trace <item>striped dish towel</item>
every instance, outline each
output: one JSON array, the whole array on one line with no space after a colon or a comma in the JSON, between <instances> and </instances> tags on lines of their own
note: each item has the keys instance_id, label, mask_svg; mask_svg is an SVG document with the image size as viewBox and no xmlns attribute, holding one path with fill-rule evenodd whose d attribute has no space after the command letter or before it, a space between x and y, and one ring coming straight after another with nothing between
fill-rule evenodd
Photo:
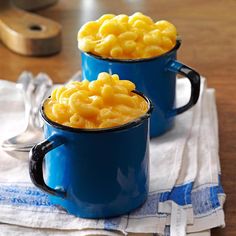
<instances>
[{"instance_id":1,"label":"striped dish towel","mask_svg":"<svg viewBox=\"0 0 236 236\"><path fill-rule=\"evenodd\" d=\"M206 88L206 80L202 78L201 92L198 104L193 108L176 118L175 127L164 135L150 141L150 191L147 201L143 206L127 215L110 219L91 220L78 218L68 214L64 210L53 205L48 199L48 195L32 185L28 173L28 163L16 159L0 150L0 235L55 235L98 235L149 234L179 236L185 235L200 236L209 236L211 227L224 227L224 214L223 207L225 196L220 181L220 168L218 152L218 126L214 90ZM24 108L21 93L16 90L14 82L0 81L0 143L5 139L21 132L25 128L24 115ZM179 79L177 83L177 106L187 102L190 92L187 79Z\"/></svg>"}]
</instances>

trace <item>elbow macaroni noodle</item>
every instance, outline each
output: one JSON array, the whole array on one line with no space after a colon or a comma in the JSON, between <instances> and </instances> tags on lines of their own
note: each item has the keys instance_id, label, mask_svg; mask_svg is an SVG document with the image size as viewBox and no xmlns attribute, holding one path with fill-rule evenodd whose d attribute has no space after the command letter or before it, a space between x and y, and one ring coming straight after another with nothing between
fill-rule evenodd
<instances>
[{"instance_id":1,"label":"elbow macaroni noodle","mask_svg":"<svg viewBox=\"0 0 236 236\"><path fill-rule=\"evenodd\" d=\"M118 75L114 74L113 75L103 72L98 75L98 80L90 82L88 80L84 80L81 82L76 81L68 83L67 85L56 88L52 93L50 98L45 101L44 108L45 114L50 120L63 125L78 128L84 128L88 129L99 128L107 128L121 125L129 122L145 114L149 107L145 99L137 94L132 92L135 88L135 85L131 82L127 80L120 80Z\"/></svg>"},{"instance_id":2,"label":"elbow macaroni noodle","mask_svg":"<svg viewBox=\"0 0 236 236\"><path fill-rule=\"evenodd\" d=\"M112 14L106 14L95 21L91 21L82 26L78 33L78 45L80 50L107 58L124 59L132 59L149 58L154 56L158 56L170 50L175 46L177 33L175 26L169 22L164 20L161 20L154 23L150 17L146 16L139 12L129 16L122 14L116 16Z\"/></svg>"}]
</instances>

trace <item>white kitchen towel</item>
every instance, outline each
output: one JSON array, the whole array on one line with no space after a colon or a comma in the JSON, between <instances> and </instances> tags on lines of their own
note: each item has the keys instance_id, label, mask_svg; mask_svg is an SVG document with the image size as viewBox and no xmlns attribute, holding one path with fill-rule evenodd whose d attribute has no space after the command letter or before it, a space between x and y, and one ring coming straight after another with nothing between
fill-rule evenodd
<instances>
[{"instance_id":1,"label":"white kitchen towel","mask_svg":"<svg viewBox=\"0 0 236 236\"><path fill-rule=\"evenodd\" d=\"M172 218L176 218L176 211L179 210L184 209L189 225L187 226L187 232L194 232L197 230L202 230L207 229L210 224L212 228L220 222L224 222L224 216L222 206L225 199L225 196L221 187L220 178L218 148L218 124L216 110L214 91L213 89L207 89L202 96L203 105L201 110L197 109L195 110L202 111L200 129L193 129L190 136L197 137L194 142L190 142L193 146L197 146L197 174L195 180L190 181L185 184L176 185L169 194L166 195L166 201L159 203L159 211L162 211L171 213L171 220L168 216L167 224L170 224ZM193 155L184 155L184 159L183 163L185 171L181 172L185 174L185 178L189 176L189 170L192 170L192 166L190 166ZM179 209L173 208L173 203L177 203ZM206 214L209 217L207 222L205 218ZM201 203L199 203L199 199L201 199ZM189 221L193 221L191 225Z\"/></svg>"},{"instance_id":2,"label":"white kitchen towel","mask_svg":"<svg viewBox=\"0 0 236 236\"><path fill-rule=\"evenodd\" d=\"M77 230L67 230L67 231L51 229L30 228L26 227L12 225L2 224L0 222L0 236L4 236L8 235L13 236L52 236L50 235L57 236L100 236L98 235L105 236L124 236L124 234L118 231L97 230L87 229L79 231ZM187 236L210 236L210 230L200 232L187 234L189 235ZM157 236L157 234L143 233L129 233L128 236Z\"/></svg>"},{"instance_id":3,"label":"white kitchen towel","mask_svg":"<svg viewBox=\"0 0 236 236\"><path fill-rule=\"evenodd\" d=\"M168 235L170 231L170 227L165 227L169 216L165 213L159 213L158 208L160 202L168 196L172 196L170 191L175 184L180 172L183 160L184 149L188 143L189 133L192 128L192 122L194 113L198 106L177 117L176 118L176 125L174 129L161 137L151 140L151 172L150 193L148 199L144 205L130 214L125 216L104 220L89 220L77 218L54 206L49 202L47 194L43 193L31 184L29 179L27 162L23 162L13 158L1 150L0 151L0 222L2 223L34 228L47 229L58 229L70 231L72 230L99 229L116 230L124 233L128 232L145 233L159 233ZM0 81L0 122L0 141L15 134L23 130L24 126L24 119L21 96L15 89L11 82L6 90L7 81ZM190 231L200 231L206 229L197 227L198 217L203 221L208 222L207 229L224 224L222 207L211 203L216 200L201 189L196 191L191 193L191 199L194 215L194 219L192 227ZM177 104L184 103L189 93L187 80L184 79L177 82L177 94L182 96L177 97ZM213 190L218 194L222 194L222 190L219 183L216 185L209 182L208 187L216 186L217 190ZM205 202L209 203L208 207L204 208L204 215L200 210ZM216 130L208 135L217 135ZM208 160L208 155L201 157L205 160ZM203 101L201 107L208 106ZM216 113L212 112L212 113L216 121ZM213 99L208 99L212 106ZM201 117L209 118L203 113ZM203 127L202 119L198 121ZM218 154L215 161L218 163ZM216 214L207 214L214 212ZM195 135L199 136L200 132ZM211 97L215 95L211 93Z\"/></svg>"},{"instance_id":4,"label":"white kitchen towel","mask_svg":"<svg viewBox=\"0 0 236 236\"><path fill-rule=\"evenodd\" d=\"M0 236L4 236L8 235L13 236L62 236L100 236L98 235L105 236L124 236L124 234L118 231L98 230L86 229L78 231L79 230L61 230L49 229L31 228L19 226L3 224L0 223ZM203 231L194 233L187 234L187 236L210 236L210 230L205 230L207 231ZM128 236L157 236L157 234L147 233L129 233Z\"/></svg>"},{"instance_id":5,"label":"white kitchen towel","mask_svg":"<svg viewBox=\"0 0 236 236\"><path fill-rule=\"evenodd\" d=\"M170 148L174 146L169 145L169 140L174 136L176 140L180 137L174 133L180 131L182 125L186 122L192 122L191 128L186 133L187 141L185 146L175 146L174 150L183 153L181 166L177 181L170 191L169 186L170 181L166 181L166 170L168 170L170 180L174 183L175 180L172 173L173 159L168 159L169 156L162 153L166 151L163 147L159 150L156 142L151 141L151 152L155 153L151 157L151 167L155 170L151 172L151 183L162 183L164 190L166 186L167 191L161 193L159 204L159 212L172 213L170 218L176 219L176 212L180 213L182 208L185 211L181 215L180 225L172 225L175 231L179 230L182 228L187 230L187 232L194 232L198 230L204 230L219 224L219 222L224 222L224 216L222 208L225 196L222 191L218 176L219 172L213 167L219 165L218 148L218 135L216 138L218 126L214 96L214 90L210 89L205 89L205 82L203 79L202 84L201 96L198 103L192 111L188 111L188 119L184 114L180 121L177 117L176 128L162 137L158 138L158 144L162 143L166 143L167 152L171 152ZM177 91L185 91L180 89L181 85L186 87L186 81L180 80L177 87ZM153 158L155 155L158 156L164 157L162 162L158 159ZM211 137L211 149L208 143L208 137ZM171 220L168 215L166 224L169 225ZM173 208L173 203L177 203L178 209ZM170 230L167 226L166 232L168 235ZM189 225L188 227L185 225L184 218ZM202 168L209 171L207 172L201 171ZM197 179L196 185L193 180ZM210 184L210 189L206 183ZM202 188L197 188L199 184ZM178 167L177 163L176 167L175 172ZM208 220L205 219L208 214ZM159 168L155 166L159 164ZM152 178L156 178L154 182ZM194 210L192 205L194 203ZM194 191L192 191L194 186ZM185 99L187 98L186 94ZM201 126L201 135L200 133Z\"/></svg>"},{"instance_id":6,"label":"white kitchen towel","mask_svg":"<svg viewBox=\"0 0 236 236\"><path fill-rule=\"evenodd\" d=\"M219 159L218 130L218 122L216 113L215 92L213 89L208 89L208 90L204 98L206 101L207 106L203 106L203 115L200 130L198 152L199 152L198 165L197 175L193 185L192 198L192 205L196 204L195 201L198 201L199 195L205 196L202 202L201 207L193 207L194 219L196 223L188 226L188 231L193 233L197 229L206 229L210 223L204 220L204 216L206 215L210 218L215 219L211 223L213 227L219 223L224 217L224 213L222 209L222 206L225 200L225 195L222 188L220 181L220 170ZM208 158L204 158L206 155ZM210 198L210 201L206 200Z\"/></svg>"},{"instance_id":7,"label":"white kitchen towel","mask_svg":"<svg viewBox=\"0 0 236 236\"><path fill-rule=\"evenodd\" d=\"M185 145L180 145L175 147L175 150L179 150L179 152L184 153L180 156L178 155L176 156L180 159L176 162L181 164L178 164L174 164L172 169L176 170L177 168L179 171L178 176L174 178L170 176L172 182L171 186L166 185L167 191L168 193L164 195L159 204L159 212L166 213L171 213L172 205L172 201L176 202L178 205L185 206L186 215L187 221L186 223L191 224L193 223L193 218L192 209L186 206L191 206L191 193L194 181L196 177L197 173L198 147L198 135L200 127L202 115L202 105L203 101L206 91L206 82L203 77L201 83L200 96L198 102L194 109L190 110L186 115L188 115L188 122L189 126L186 131L185 141ZM182 86L186 88L186 81L181 79L178 83L178 87ZM186 104L188 100L188 96L182 94L183 98L180 100L185 100L184 103ZM171 155L169 161L171 164L172 157ZM175 125L181 128L181 125L177 124ZM166 160L162 163L166 168L165 164ZM183 119L178 122L183 123ZM165 183L162 178L161 182ZM190 87L189 89L186 91L190 91ZM167 134L168 138L170 134ZM179 165L182 167L179 169ZM175 131L178 129L176 127ZM175 196L179 196L176 198Z\"/></svg>"}]
</instances>

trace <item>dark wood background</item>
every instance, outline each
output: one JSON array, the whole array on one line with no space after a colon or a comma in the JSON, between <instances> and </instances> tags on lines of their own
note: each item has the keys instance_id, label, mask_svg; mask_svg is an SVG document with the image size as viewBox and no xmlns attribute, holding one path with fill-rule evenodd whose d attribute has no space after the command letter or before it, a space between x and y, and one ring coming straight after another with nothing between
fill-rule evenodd
<instances>
[{"instance_id":1,"label":"dark wood background","mask_svg":"<svg viewBox=\"0 0 236 236\"><path fill-rule=\"evenodd\" d=\"M212 236L236 236L236 230L236 133L236 0L197 0L174 0L170 1L162 0L117 0L113 1L109 0L60 0L58 4L47 9L37 11L37 13L57 21L63 25L63 48L60 54L44 58L24 57L13 53L0 44L0 79L3 79L15 81L20 73L24 70L28 70L37 73L43 71L47 73L53 78L54 82L66 82L80 67L80 56L77 47L77 32L81 25L87 21L95 19L105 13L113 13L117 14L124 13L129 15L139 10L155 19L165 19L171 21L176 25L183 42L181 48L178 53L178 59L198 70L201 74L207 78L208 86L216 89L217 106L218 110L219 118L220 152L222 172L222 181L224 189L227 195L227 200L225 205L226 221L226 229L216 229L212 231Z\"/></svg>"}]
</instances>

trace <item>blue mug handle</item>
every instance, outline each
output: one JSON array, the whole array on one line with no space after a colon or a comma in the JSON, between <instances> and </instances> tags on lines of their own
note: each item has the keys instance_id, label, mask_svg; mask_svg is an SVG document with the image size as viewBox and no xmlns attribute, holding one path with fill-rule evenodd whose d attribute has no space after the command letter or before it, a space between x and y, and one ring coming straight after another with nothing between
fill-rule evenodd
<instances>
[{"instance_id":1,"label":"blue mug handle","mask_svg":"<svg viewBox=\"0 0 236 236\"><path fill-rule=\"evenodd\" d=\"M35 145L31 150L29 156L30 160L29 161L29 171L30 177L33 183L38 187L48 193L56 196L64 198L66 197L66 193L65 191L53 189L48 186L45 182L43 176L43 161L46 154L50 151L64 144L65 143L63 139L60 136L56 135L52 135L45 140L40 143Z\"/></svg>"},{"instance_id":2,"label":"blue mug handle","mask_svg":"<svg viewBox=\"0 0 236 236\"><path fill-rule=\"evenodd\" d=\"M168 63L167 68L168 70L182 75L188 78L191 84L191 94L189 102L185 105L181 107L173 109L169 114L170 116L174 116L182 113L186 111L196 104L198 100L200 92L200 76L198 72L197 72L193 69L175 60L173 60Z\"/></svg>"}]
</instances>

